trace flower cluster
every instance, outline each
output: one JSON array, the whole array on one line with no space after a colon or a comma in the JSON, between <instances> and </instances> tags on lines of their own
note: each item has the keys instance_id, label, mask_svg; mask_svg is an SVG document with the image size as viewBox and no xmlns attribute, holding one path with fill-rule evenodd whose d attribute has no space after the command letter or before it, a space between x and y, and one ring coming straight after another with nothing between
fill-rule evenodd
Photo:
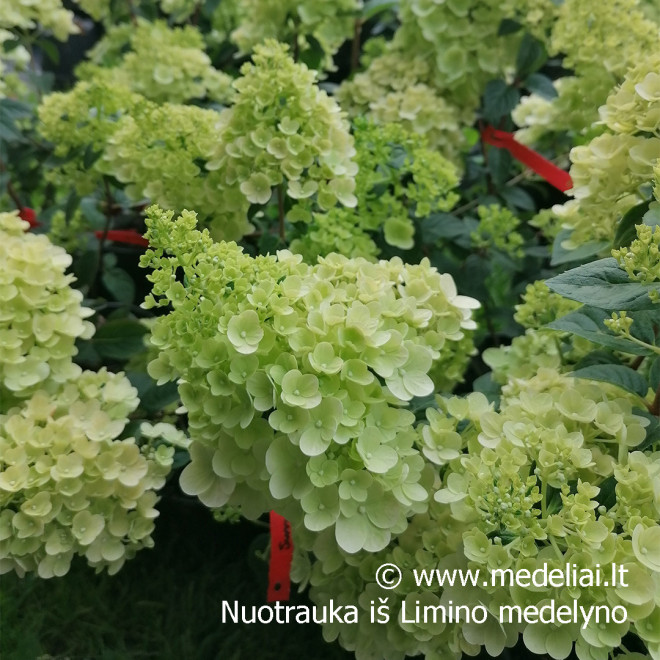
<instances>
[{"instance_id":1,"label":"flower cluster","mask_svg":"<svg viewBox=\"0 0 660 660\"><path fill-rule=\"evenodd\" d=\"M641 135L615 134L606 133L591 141L588 145L575 147L571 152L571 175L573 182L571 193L574 199L562 208L557 207L553 209L573 230L570 241L565 247L576 247L590 240L602 238L611 239L618 220L631 208L641 201L638 189L645 183L652 179L654 162L660 157L660 138L647 138Z\"/></svg>"},{"instance_id":2,"label":"flower cluster","mask_svg":"<svg viewBox=\"0 0 660 660\"><path fill-rule=\"evenodd\" d=\"M413 219L425 217L436 211L450 211L459 197L453 190L458 186L457 171L451 163L429 147L425 139L394 124L378 125L362 120L355 121L354 132L358 171L354 181L357 204L354 208L333 208L326 214L316 214L305 235L292 243L291 249L309 259L335 251L350 257L357 256L372 258L378 254L378 249L370 237L373 233L382 231L387 244L403 249L413 248L415 230Z\"/></svg>"},{"instance_id":3,"label":"flower cluster","mask_svg":"<svg viewBox=\"0 0 660 660\"><path fill-rule=\"evenodd\" d=\"M564 53L564 64L579 76L593 75L595 69L603 69L615 80L620 80L631 67L655 50L660 31L658 25L646 17L641 9L639 0L613 0L605 5L595 0L565 0L559 9L556 22L553 26L549 49L554 54Z\"/></svg>"},{"instance_id":4,"label":"flower cluster","mask_svg":"<svg viewBox=\"0 0 660 660\"><path fill-rule=\"evenodd\" d=\"M194 12L198 10L199 4L198 0L159 0L159 4L162 11L170 16L170 19L177 23L181 23L187 20ZM222 4L226 4L227 0L223 0Z\"/></svg>"},{"instance_id":5,"label":"flower cluster","mask_svg":"<svg viewBox=\"0 0 660 660\"><path fill-rule=\"evenodd\" d=\"M29 52L24 45L20 44L16 33L5 29L0 26L0 99L10 96L19 97L24 95L26 91L26 85L22 79L21 75L28 67L30 60L30 56Z\"/></svg>"},{"instance_id":6,"label":"flower cluster","mask_svg":"<svg viewBox=\"0 0 660 660\"><path fill-rule=\"evenodd\" d=\"M98 157L103 151L110 137L117 128L119 119L135 110L145 100L122 85L90 82L79 82L70 92L56 92L45 97L38 109L40 134L54 144L54 154L63 161L47 172L52 181L66 187L74 187L81 195L90 193L96 188L102 176L98 168Z\"/></svg>"},{"instance_id":7,"label":"flower cluster","mask_svg":"<svg viewBox=\"0 0 660 660\"><path fill-rule=\"evenodd\" d=\"M45 235L24 234L28 225L14 213L0 213L0 259L4 265L0 277L0 299L2 303L0 314L0 400L4 406L13 400L28 397L47 382L62 383L78 376L81 369L71 362L76 352L75 339L91 337L94 327L87 319L93 312L82 306L83 293L71 288L72 276L65 274L65 270L71 263L71 258L63 249L53 245Z\"/></svg>"},{"instance_id":8,"label":"flower cluster","mask_svg":"<svg viewBox=\"0 0 660 660\"><path fill-rule=\"evenodd\" d=\"M113 30L97 45L92 53L92 61L78 66L77 73L80 80L95 81L104 81L109 85L117 84L156 102L181 103L195 99L205 99L227 103L232 95L232 77L213 68L209 57L204 51L204 40L200 32L192 26L170 28L164 21L147 22L141 19L136 27L130 30L123 25Z\"/></svg>"},{"instance_id":9,"label":"flower cluster","mask_svg":"<svg viewBox=\"0 0 660 660\"><path fill-rule=\"evenodd\" d=\"M237 25L230 35L231 41L237 45L241 53L247 54L267 39L274 39L286 43L297 42L297 49L304 54L311 46L307 37L312 36L324 52L323 69L333 69L332 57L346 40L353 36L354 24L358 11L362 5L362 0L243 0L237 3L236 21Z\"/></svg>"},{"instance_id":10,"label":"flower cluster","mask_svg":"<svg viewBox=\"0 0 660 660\"><path fill-rule=\"evenodd\" d=\"M347 123L337 103L315 84L317 73L296 62L288 55L288 47L270 39L254 49L253 63L246 63L241 69L242 77L234 81L236 95L233 106L221 112L218 125L219 139L205 167L212 171L217 170L225 196L217 217L235 226L245 221L250 204L263 205L271 199L273 189L285 185L288 197L297 201L290 219L310 220L312 200L324 211L339 203L350 207L356 204L354 192L357 167L353 160L355 150Z\"/></svg>"},{"instance_id":11,"label":"flower cluster","mask_svg":"<svg viewBox=\"0 0 660 660\"><path fill-rule=\"evenodd\" d=\"M389 613L400 612L405 600L408 620L392 616L388 623L372 624L364 616L356 625L328 624L324 631L325 639L338 639L360 659L376 657L395 660L407 656L459 658L464 654L477 655L482 646L492 657L517 644L520 634L528 650L563 660L574 650L580 660L608 657L629 631L639 636L653 657L659 652L657 591L660 562L657 539L660 535L660 507L657 496L660 485L660 455L635 449L645 438L648 420L633 410L633 398L617 388L561 376L555 370L541 369L536 377L505 387L500 413L480 394L440 400L440 412L430 409L422 431L423 453L438 469L434 500L427 511L413 517L406 529L382 553L349 555L333 548L322 533L313 542L302 533L298 541L314 552L311 566L298 565L298 572L311 583L310 597L318 604L359 602L366 609L379 597L387 597ZM575 598L584 606L624 606L628 615L624 624L589 621L586 625L536 624L500 619L500 606L541 606L554 600L557 605L570 605ZM565 569L566 563L600 574L601 581L610 579L612 563L628 568L627 586L576 586L524 589L505 580L489 580L494 569ZM409 620L416 606L482 606L486 614L486 622L442 618ZM480 570L480 580L472 584L417 584L412 579L412 570ZM376 567L389 561L403 570L403 580L395 589L384 592L373 582Z\"/></svg>"},{"instance_id":12,"label":"flower cluster","mask_svg":"<svg viewBox=\"0 0 660 660\"><path fill-rule=\"evenodd\" d=\"M50 220L50 230L48 233L48 237L53 244L63 247L68 253L72 254L85 247L88 240L89 232L93 229L90 223L86 218L80 209L76 209L71 218L67 220L65 211L61 210L55 212Z\"/></svg>"},{"instance_id":13,"label":"flower cluster","mask_svg":"<svg viewBox=\"0 0 660 660\"><path fill-rule=\"evenodd\" d=\"M561 221L551 208L549 209L542 209L532 218L528 222L529 225L539 229L542 234L551 242L555 240L562 230Z\"/></svg>"},{"instance_id":14,"label":"flower cluster","mask_svg":"<svg viewBox=\"0 0 660 660\"><path fill-rule=\"evenodd\" d=\"M348 124L336 103L315 85L316 73L290 59L285 45L271 41L255 48L254 62L243 65L243 76L235 81L235 104L221 112L196 106L150 101L122 84L123 74L114 81L112 72L123 71L123 64L107 69L112 75L95 82L79 82L71 92L47 95L39 109L41 134L55 144L55 154L64 161L48 173L58 183L75 185L80 194L90 193L104 174L126 184L129 197L137 201L145 197L173 209L181 210L195 204L217 238L239 238L253 228L247 220L251 205L264 205L271 199L273 188L284 191L293 202L290 220L311 220L311 209L329 210L338 203L355 207L355 151ZM96 54L112 63L120 56L122 39L128 34L123 29L111 34L110 42ZM428 185L421 172L416 175L420 183L410 187L411 193ZM132 88L146 92L138 83L139 77L129 76ZM122 58L128 62L132 52ZM443 179L436 188L446 184Z\"/></svg>"},{"instance_id":15,"label":"flower cluster","mask_svg":"<svg viewBox=\"0 0 660 660\"><path fill-rule=\"evenodd\" d=\"M73 13L62 6L62 0L4 0L0 19L0 28L29 31L40 28L51 32L59 41L66 41L70 35L78 31L73 21Z\"/></svg>"},{"instance_id":16,"label":"flower cluster","mask_svg":"<svg viewBox=\"0 0 660 660\"><path fill-rule=\"evenodd\" d=\"M335 252L351 258L360 257L374 262L379 254L379 249L373 239L356 220L364 217L359 213L360 201L355 213L350 209L336 207L325 213L314 213L312 220L305 229L305 233L291 242L290 248L294 253L302 255L305 261L314 261L317 256L323 256ZM362 171L361 169L358 173L358 179Z\"/></svg>"},{"instance_id":17,"label":"flower cluster","mask_svg":"<svg viewBox=\"0 0 660 660\"><path fill-rule=\"evenodd\" d=\"M588 133L601 132L593 126L598 118L597 109L606 99L612 88L613 80L610 75L603 73L599 76L590 76L586 78L571 76L562 77L552 83L557 93L556 97L549 98L535 93L523 97L517 107L511 113L514 122L521 128L516 131L516 140L528 145L543 144L544 137L551 141L555 134L567 131L578 135Z\"/></svg>"},{"instance_id":18,"label":"flower cluster","mask_svg":"<svg viewBox=\"0 0 660 660\"><path fill-rule=\"evenodd\" d=\"M416 447L415 415L404 407L408 401L435 391L429 373L434 362L449 354L475 325L470 316L477 301L458 295L451 276L440 274L426 262L408 267L398 259L373 263L332 254L310 267L288 251L252 259L233 243L214 243L207 232L197 232L195 213L185 212L173 223L171 214L152 207L148 212L148 237L153 248L143 256L142 265L152 267L153 292L145 302L145 307L171 307L170 313L157 319L150 340L161 352L148 371L158 381L178 380L181 399L187 411L192 440L191 462L181 475L181 487L213 509L229 504L251 519L276 506L291 522L313 532L328 530L347 553L384 548L396 532L405 529L408 515L426 510L430 480L427 465Z\"/></svg>"},{"instance_id":19,"label":"flower cluster","mask_svg":"<svg viewBox=\"0 0 660 660\"><path fill-rule=\"evenodd\" d=\"M515 309L514 320L525 328L537 330L546 325L562 317L580 307L580 303L568 299L550 290L544 281L540 280L527 285L520 304L516 305Z\"/></svg>"},{"instance_id":20,"label":"flower cluster","mask_svg":"<svg viewBox=\"0 0 660 660\"><path fill-rule=\"evenodd\" d=\"M222 214L223 207L227 206L218 172L207 172L204 166L212 150L221 137L216 125L219 116L216 111L191 105L165 104L160 105L145 101L129 115L123 116L108 139L97 168L126 185L125 192L133 200L150 199L170 209L182 210L194 202L199 210L200 218L209 223L216 236L239 238L250 230L246 214L227 217Z\"/></svg>"},{"instance_id":21,"label":"flower cluster","mask_svg":"<svg viewBox=\"0 0 660 660\"><path fill-rule=\"evenodd\" d=\"M535 33L542 33L555 15L556 9L551 0L540 0L530 9L530 3L517 0L498 2L491 0L477 0L458 2L438 2L434 0L403 0L400 5L401 27L394 38L395 47L410 55L430 56L434 86L441 91L444 97L467 113L476 108L485 85L489 80L504 74L514 64L521 34L507 35L498 35L499 27L503 19L517 20Z\"/></svg>"},{"instance_id":22,"label":"flower cluster","mask_svg":"<svg viewBox=\"0 0 660 660\"><path fill-rule=\"evenodd\" d=\"M153 442L159 436L183 444L175 429L166 424L148 436L152 439L140 449L134 438L121 438L129 416L138 406L137 391L123 374L84 371L71 360L77 351L74 341L92 335L94 326L84 319L92 313L81 305L82 293L70 287L74 277L64 274L72 259L62 248L52 245L45 235L25 234L26 224L14 214L0 214L0 258L4 265L0 281L0 460L0 573L35 571L43 578L65 575L75 554L85 556L90 565L114 573L140 548L153 546L151 536L157 495L172 465L173 447Z\"/></svg>"},{"instance_id":23,"label":"flower cluster","mask_svg":"<svg viewBox=\"0 0 660 660\"><path fill-rule=\"evenodd\" d=\"M113 12L112 3L107 0L75 0L76 4L88 15L96 21L105 21L111 17Z\"/></svg>"},{"instance_id":24,"label":"flower cluster","mask_svg":"<svg viewBox=\"0 0 660 660\"><path fill-rule=\"evenodd\" d=\"M612 255L616 258L622 268L626 270L631 280L648 283L660 281L660 226L656 225L653 227L644 224L636 226L637 238L627 247L612 251Z\"/></svg>"},{"instance_id":25,"label":"flower cluster","mask_svg":"<svg viewBox=\"0 0 660 660\"><path fill-rule=\"evenodd\" d=\"M162 487L171 466L174 449L165 445L141 451L133 438L118 439L128 421L128 416L138 405L137 393L125 376L102 372L84 372L73 382L65 384L53 395L40 390L19 408L11 408L0 417L0 573L14 569L20 574L34 570L43 578L65 575L74 555L84 556L91 566L114 573L141 548L154 546L151 536L158 513L154 506L158 499L156 491Z\"/></svg>"},{"instance_id":26,"label":"flower cluster","mask_svg":"<svg viewBox=\"0 0 660 660\"><path fill-rule=\"evenodd\" d=\"M547 43L551 55L563 54L565 64L575 74L556 81L557 98L548 99L535 94L524 98L512 115L518 125L524 127L516 136L523 142L530 143L540 139L544 133L569 130L579 133L589 129L598 118L597 109L606 99L612 87L623 79L629 70L655 52L660 30L657 22L646 17L638 0L615 0L606 4L594 0L566 0L559 9Z\"/></svg>"},{"instance_id":27,"label":"flower cluster","mask_svg":"<svg viewBox=\"0 0 660 660\"><path fill-rule=\"evenodd\" d=\"M400 123L413 131L427 136L430 144L450 159L456 159L464 145L460 124L472 124L474 115L487 82L498 77L509 77L513 71L522 33L500 34L499 29L503 20L516 21L537 37L544 40L557 13L556 3L546 0L531 3L520 0L497 2L482 0L451 2L432 0L403 0L399 4L400 25L391 42L384 45L379 40L367 55L367 69L339 87L338 98L351 114L365 114L375 121Z\"/></svg>"},{"instance_id":28,"label":"flower cluster","mask_svg":"<svg viewBox=\"0 0 660 660\"><path fill-rule=\"evenodd\" d=\"M523 250L524 240L522 236L516 229L520 224L520 220L507 209L498 205L478 206L478 214L480 221L476 229L471 235L472 244L478 248L486 248L493 247L504 252L515 259L523 256Z\"/></svg>"},{"instance_id":29,"label":"flower cluster","mask_svg":"<svg viewBox=\"0 0 660 660\"><path fill-rule=\"evenodd\" d=\"M627 75L620 88L614 90L600 112L609 130L593 139L589 144L575 147L571 152L572 167L570 171L574 186L571 192L574 198L563 205L553 207L553 212L561 219L564 227L571 230L570 237L561 244L565 249L573 249L591 240L612 240L618 223L625 213L646 199L643 186L654 179L654 168L660 157L660 140L652 123L657 112L653 99L652 85L658 61L652 56L645 59Z\"/></svg>"},{"instance_id":30,"label":"flower cluster","mask_svg":"<svg viewBox=\"0 0 660 660\"><path fill-rule=\"evenodd\" d=\"M385 52L371 59L367 69L341 84L337 92L337 97L342 106L352 117L365 116L374 122L382 124L394 124L426 138L430 147L438 149L444 156L457 164L463 145L463 138L460 129L460 122L464 119L456 106L452 105L430 83L432 69L424 57L409 58L390 48Z\"/></svg>"},{"instance_id":31,"label":"flower cluster","mask_svg":"<svg viewBox=\"0 0 660 660\"><path fill-rule=\"evenodd\" d=\"M606 104L600 108L600 115L602 120L611 131L621 134L636 134L640 132L660 137L660 54L652 52L628 71L622 84L611 93Z\"/></svg>"}]
</instances>

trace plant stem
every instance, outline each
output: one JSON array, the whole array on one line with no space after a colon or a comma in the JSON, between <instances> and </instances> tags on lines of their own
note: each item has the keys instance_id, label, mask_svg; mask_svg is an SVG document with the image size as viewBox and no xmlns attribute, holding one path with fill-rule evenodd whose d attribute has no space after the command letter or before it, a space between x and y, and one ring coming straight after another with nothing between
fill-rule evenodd
<instances>
[{"instance_id":1,"label":"plant stem","mask_svg":"<svg viewBox=\"0 0 660 660\"><path fill-rule=\"evenodd\" d=\"M638 345L650 350L656 354L660 355L660 347L647 343L635 337L629 332L621 333L624 338L629 340Z\"/></svg>"},{"instance_id":2,"label":"plant stem","mask_svg":"<svg viewBox=\"0 0 660 660\"><path fill-rule=\"evenodd\" d=\"M547 483L544 479L542 482L541 495L542 515L543 519L547 517Z\"/></svg>"},{"instance_id":3,"label":"plant stem","mask_svg":"<svg viewBox=\"0 0 660 660\"><path fill-rule=\"evenodd\" d=\"M198 25L202 7L202 2L198 2L195 7L195 9L193 13L190 18L190 22L193 26L197 26Z\"/></svg>"},{"instance_id":4,"label":"plant stem","mask_svg":"<svg viewBox=\"0 0 660 660\"><path fill-rule=\"evenodd\" d=\"M127 0L128 6L129 7L130 19L134 26L137 26L138 24L137 16L134 3L134 0Z\"/></svg>"},{"instance_id":5,"label":"plant stem","mask_svg":"<svg viewBox=\"0 0 660 660\"><path fill-rule=\"evenodd\" d=\"M103 268L103 260L105 243L107 238L108 231L110 230L112 219L112 207L114 202L108 180L105 176L104 183L106 202L104 206L105 224L99 239L96 268L93 276L90 281L88 294L92 292L99 278L102 274Z\"/></svg>"},{"instance_id":6,"label":"plant stem","mask_svg":"<svg viewBox=\"0 0 660 660\"><path fill-rule=\"evenodd\" d=\"M640 355L635 359L631 365L631 369L636 370L634 371L638 370L645 358L645 356L644 355Z\"/></svg>"},{"instance_id":7,"label":"plant stem","mask_svg":"<svg viewBox=\"0 0 660 660\"><path fill-rule=\"evenodd\" d=\"M283 184L279 184L277 187L278 215L279 221L279 236L282 242L286 244L285 224L284 197Z\"/></svg>"},{"instance_id":8,"label":"plant stem","mask_svg":"<svg viewBox=\"0 0 660 660\"><path fill-rule=\"evenodd\" d=\"M660 385L657 390L655 395L654 400L648 408L650 413L660 417Z\"/></svg>"},{"instance_id":9,"label":"plant stem","mask_svg":"<svg viewBox=\"0 0 660 660\"><path fill-rule=\"evenodd\" d=\"M555 538L553 536L549 535L548 536L548 537L553 548L554 549L557 556L560 560L563 559L563 554L559 548Z\"/></svg>"},{"instance_id":10,"label":"plant stem","mask_svg":"<svg viewBox=\"0 0 660 660\"><path fill-rule=\"evenodd\" d=\"M293 38L293 50L292 55L294 62L298 63L299 57L299 37L298 28L296 28Z\"/></svg>"},{"instance_id":11,"label":"plant stem","mask_svg":"<svg viewBox=\"0 0 660 660\"><path fill-rule=\"evenodd\" d=\"M480 145L485 167L486 180L488 193L492 195L496 195L496 191L492 175L490 171L489 164L489 159L487 147L485 140L480 140ZM483 124L484 123L480 122L479 128L480 134L483 130Z\"/></svg>"},{"instance_id":12,"label":"plant stem","mask_svg":"<svg viewBox=\"0 0 660 660\"><path fill-rule=\"evenodd\" d=\"M355 72L359 66L359 62L361 46L361 35L363 23L362 18L359 17L355 19L354 28L354 34L352 44L350 72L351 73Z\"/></svg>"},{"instance_id":13,"label":"plant stem","mask_svg":"<svg viewBox=\"0 0 660 660\"><path fill-rule=\"evenodd\" d=\"M21 210L23 206L17 193L13 186L13 185L10 179L6 183L6 188L9 195L18 209ZM8 170L7 169L3 161L0 159L0 172L4 172Z\"/></svg>"}]
</instances>

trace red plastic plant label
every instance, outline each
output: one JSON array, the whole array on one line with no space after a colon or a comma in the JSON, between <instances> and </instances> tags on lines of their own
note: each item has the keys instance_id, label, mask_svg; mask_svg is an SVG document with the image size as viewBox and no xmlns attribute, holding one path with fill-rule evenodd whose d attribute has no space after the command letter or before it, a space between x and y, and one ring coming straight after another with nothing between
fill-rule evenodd
<instances>
[{"instance_id":1,"label":"red plastic plant label","mask_svg":"<svg viewBox=\"0 0 660 660\"><path fill-rule=\"evenodd\" d=\"M290 598L290 572L293 554L293 545L290 522L275 512L270 511L270 526L271 548L269 571L269 580L267 596L268 602L285 601Z\"/></svg>"}]
</instances>

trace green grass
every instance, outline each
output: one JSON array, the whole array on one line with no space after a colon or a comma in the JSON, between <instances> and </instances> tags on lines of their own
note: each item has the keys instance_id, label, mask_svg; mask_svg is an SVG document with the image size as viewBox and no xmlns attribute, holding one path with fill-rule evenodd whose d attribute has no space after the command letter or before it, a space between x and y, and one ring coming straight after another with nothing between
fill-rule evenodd
<instances>
[{"instance_id":1,"label":"green grass","mask_svg":"<svg viewBox=\"0 0 660 660\"><path fill-rule=\"evenodd\" d=\"M265 541L263 530L249 523L233 525L216 523L206 509L175 494L165 496L159 507L161 514L157 522L154 549L142 551L115 576L97 575L82 561L75 563L66 577L44 580L30 576L20 579L13 574L0 577L0 657L4 660L34 660L45 654L59 659L128 660L148 659L169 660L238 660L243 658L278 659L290 656L323 660L344 660L355 657L323 641L320 627L314 624L302 625L221 624L221 600L237 600L244 605L265 604L267 565L254 555L254 548ZM303 596L292 594L292 604L309 602Z\"/></svg>"}]
</instances>

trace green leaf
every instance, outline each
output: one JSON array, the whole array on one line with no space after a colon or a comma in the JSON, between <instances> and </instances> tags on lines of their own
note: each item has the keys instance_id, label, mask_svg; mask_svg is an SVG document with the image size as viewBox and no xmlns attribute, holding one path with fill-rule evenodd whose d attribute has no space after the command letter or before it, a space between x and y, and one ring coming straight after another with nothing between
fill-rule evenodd
<instances>
[{"instance_id":1,"label":"green leaf","mask_svg":"<svg viewBox=\"0 0 660 660\"><path fill-rule=\"evenodd\" d=\"M534 72L541 68L547 59L547 53L542 43L530 34L526 32L523 38L517 55L516 66L519 78L523 79Z\"/></svg>"},{"instance_id":2,"label":"green leaf","mask_svg":"<svg viewBox=\"0 0 660 660\"><path fill-rule=\"evenodd\" d=\"M636 371L628 367L621 365L595 365L570 372L571 377L581 378L610 383L616 385L629 392L644 397L647 395L649 387L647 380L640 374Z\"/></svg>"},{"instance_id":3,"label":"green leaf","mask_svg":"<svg viewBox=\"0 0 660 660\"><path fill-rule=\"evenodd\" d=\"M617 483L616 478L612 475L603 481L599 486L600 490L596 500L598 503L608 509L612 508L616 503L616 492L615 488Z\"/></svg>"},{"instance_id":4,"label":"green leaf","mask_svg":"<svg viewBox=\"0 0 660 660\"><path fill-rule=\"evenodd\" d=\"M622 362L611 353L605 350L596 350L589 353L581 359L579 361L575 366L575 370L597 365L620 364Z\"/></svg>"},{"instance_id":5,"label":"green leaf","mask_svg":"<svg viewBox=\"0 0 660 660\"><path fill-rule=\"evenodd\" d=\"M643 219L649 208L650 202L646 202L630 209L623 217L618 225L615 237L613 241L612 247L616 249L625 246L629 246L637 237L635 226L643 223Z\"/></svg>"},{"instance_id":6,"label":"green leaf","mask_svg":"<svg viewBox=\"0 0 660 660\"><path fill-rule=\"evenodd\" d=\"M92 166L101 155L102 151L98 151L94 150L93 145L89 144L86 148L83 157L83 164L86 169L92 168Z\"/></svg>"},{"instance_id":7,"label":"green leaf","mask_svg":"<svg viewBox=\"0 0 660 660\"><path fill-rule=\"evenodd\" d=\"M167 383L161 386L153 383L152 387L144 393L141 399L141 404L144 409L150 412L157 412L161 411L167 406L178 401L179 397L178 388L176 383Z\"/></svg>"},{"instance_id":8,"label":"green leaf","mask_svg":"<svg viewBox=\"0 0 660 660\"><path fill-rule=\"evenodd\" d=\"M425 419L425 411L429 408L438 408L438 404L435 393L421 397L414 397L408 404L409 410L414 413L417 419L421 420Z\"/></svg>"},{"instance_id":9,"label":"green leaf","mask_svg":"<svg viewBox=\"0 0 660 660\"><path fill-rule=\"evenodd\" d=\"M146 350L143 340L144 335L148 332L147 328L135 320L123 319L107 322L99 328L91 341L95 349L102 357L121 360L128 359L133 355Z\"/></svg>"},{"instance_id":10,"label":"green leaf","mask_svg":"<svg viewBox=\"0 0 660 660\"><path fill-rule=\"evenodd\" d=\"M646 438L635 449L638 451L647 451L660 442L660 422L657 416L644 409L633 408L634 414L644 417L649 420L650 424L646 428Z\"/></svg>"},{"instance_id":11,"label":"green leaf","mask_svg":"<svg viewBox=\"0 0 660 660\"><path fill-rule=\"evenodd\" d=\"M470 234L470 227L463 221L448 213L436 213L425 218L420 222L422 238L425 243L433 244L440 239L453 239Z\"/></svg>"},{"instance_id":12,"label":"green leaf","mask_svg":"<svg viewBox=\"0 0 660 660\"><path fill-rule=\"evenodd\" d=\"M9 143L17 143L23 141L21 134L15 130L13 122L0 114L0 139Z\"/></svg>"},{"instance_id":13,"label":"green leaf","mask_svg":"<svg viewBox=\"0 0 660 660\"><path fill-rule=\"evenodd\" d=\"M502 80L494 80L489 82L486 86L483 97L484 116L489 122L496 124L501 117L509 115L512 110L517 106L520 99L520 94L519 90Z\"/></svg>"},{"instance_id":14,"label":"green leaf","mask_svg":"<svg viewBox=\"0 0 660 660\"><path fill-rule=\"evenodd\" d=\"M496 408L499 408L501 396L501 385L495 382L492 377L492 372L489 372L480 376L474 380L473 387L474 391L483 393L491 403L494 403Z\"/></svg>"},{"instance_id":15,"label":"green leaf","mask_svg":"<svg viewBox=\"0 0 660 660\"><path fill-rule=\"evenodd\" d=\"M653 309L648 311L640 311L628 315L635 320L631 329L631 334L638 339L648 344L652 345L656 345L656 327L660 318L659 313Z\"/></svg>"},{"instance_id":16,"label":"green leaf","mask_svg":"<svg viewBox=\"0 0 660 660\"><path fill-rule=\"evenodd\" d=\"M398 170L402 168L406 162L406 161L410 159L407 149L399 145L394 145L391 150L391 155L389 160L388 165L396 170ZM388 181L384 188L387 189Z\"/></svg>"},{"instance_id":17,"label":"green leaf","mask_svg":"<svg viewBox=\"0 0 660 660\"><path fill-rule=\"evenodd\" d=\"M660 293L660 282L648 283L642 283L631 281L626 272L619 267L617 261L613 258L606 258L583 265L568 271L546 281L548 287L562 296L606 310L618 311L622 310L631 311L649 309L658 309L650 299L649 292L654 291Z\"/></svg>"},{"instance_id":18,"label":"green leaf","mask_svg":"<svg viewBox=\"0 0 660 660\"><path fill-rule=\"evenodd\" d=\"M44 52L48 58L53 64L58 65L60 61L60 54L58 49L55 43L46 39L41 39L36 42L36 46Z\"/></svg>"},{"instance_id":19,"label":"green leaf","mask_svg":"<svg viewBox=\"0 0 660 660\"><path fill-rule=\"evenodd\" d=\"M603 310L593 307L585 306L554 321L546 326L547 328L564 332L569 332L611 349L636 355L651 355L652 351L637 344L614 334L603 324L604 320L610 318L610 314Z\"/></svg>"},{"instance_id":20,"label":"green leaf","mask_svg":"<svg viewBox=\"0 0 660 660\"><path fill-rule=\"evenodd\" d=\"M310 69L319 69L322 65L324 55L324 51L317 39L310 34L309 34L304 37L309 47L301 53L299 60Z\"/></svg>"},{"instance_id":21,"label":"green leaf","mask_svg":"<svg viewBox=\"0 0 660 660\"><path fill-rule=\"evenodd\" d=\"M98 249L87 250L73 260L72 269L77 281L76 287L85 288L91 286L95 278L99 263L99 258Z\"/></svg>"},{"instance_id":22,"label":"green leaf","mask_svg":"<svg viewBox=\"0 0 660 660\"><path fill-rule=\"evenodd\" d=\"M551 79L544 75L539 73L533 73L528 76L524 82L524 86L531 92L536 94L541 97L550 100L557 97L558 95L557 91Z\"/></svg>"},{"instance_id":23,"label":"green leaf","mask_svg":"<svg viewBox=\"0 0 660 660\"><path fill-rule=\"evenodd\" d=\"M498 30L498 36L504 36L518 32L522 28L522 24L516 21L511 19L506 18L501 20Z\"/></svg>"},{"instance_id":24,"label":"green leaf","mask_svg":"<svg viewBox=\"0 0 660 660\"><path fill-rule=\"evenodd\" d=\"M500 194L509 207L526 211L536 211L536 203L530 194L522 188L518 186L513 187L507 187L502 190Z\"/></svg>"},{"instance_id":25,"label":"green leaf","mask_svg":"<svg viewBox=\"0 0 660 660\"><path fill-rule=\"evenodd\" d=\"M532 245L523 248L524 254L533 257L545 259L549 258L550 254L549 246L543 245Z\"/></svg>"},{"instance_id":26,"label":"green leaf","mask_svg":"<svg viewBox=\"0 0 660 660\"><path fill-rule=\"evenodd\" d=\"M202 7L202 15L208 18L210 18L214 15L222 0L204 0Z\"/></svg>"},{"instance_id":27,"label":"green leaf","mask_svg":"<svg viewBox=\"0 0 660 660\"><path fill-rule=\"evenodd\" d=\"M80 202L80 209L83 216L90 224L93 229L98 230L103 229L106 223L106 216L100 211L98 199L89 196L81 199Z\"/></svg>"},{"instance_id":28,"label":"green leaf","mask_svg":"<svg viewBox=\"0 0 660 660\"><path fill-rule=\"evenodd\" d=\"M124 270L118 267L104 269L102 276L102 282L104 286L116 301L127 304L131 304L135 298L135 284L132 277Z\"/></svg>"},{"instance_id":29,"label":"green leaf","mask_svg":"<svg viewBox=\"0 0 660 660\"><path fill-rule=\"evenodd\" d=\"M486 300L489 296L489 291L486 283L491 273L490 264L480 256L476 254L471 254L465 261L454 275L455 280L461 283L462 294L481 300Z\"/></svg>"},{"instance_id":30,"label":"green leaf","mask_svg":"<svg viewBox=\"0 0 660 660\"><path fill-rule=\"evenodd\" d=\"M649 383L651 388L656 391L660 388L660 356L656 356L653 361L651 367L649 371Z\"/></svg>"},{"instance_id":31,"label":"green leaf","mask_svg":"<svg viewBox=\"0 0 660 660\"><path fill-rule=\"evenodd\" d=\"M184 449L176 447L174 455L172 465L172 472L186 465L190 462L190 455L188 451Z\"/></svg>"},{"instance_id":32,"label":"green leaf","mask_svg":"<svg viewBox=\"0 0 660 660\"><path fill-rule=\"evenodd\" d=\"M493 183L498 190L502 189L507 181L511 178L511 170L513 163L513 159L510 153L507 149L493 147L489 150L488 159L488 170L492 178ZM487 205L489 203L484 199L481 204ZM492 203L497 203L497 199Z\"/></svg>"},{"instance_id":33,"label":"green leaf","mask_svg":"<svg viewBox=\"0 0 660 660\"><path fill-rule=\"evenodd\" d=\"M380 13L391 9L395 9L399 4L398 0L368 0L364 4L362 11L362 19L366 21Z\"/></svg>"},{"instance_id":34,"label":"green leaf","mask_svg":"<svg viewBox=\"0 0 660 660\"><path fill-rule=\"evenodd\" d=\"M102 363L101 357L95 349L91 341L78 341L76 345L78 352L75 359L76 363L86 368L98 369Z\"/></svg>"},{"instance_id":35,"label":"green leaf","mask_svg":"<svg viewBox=\"0 0 660 660\"><path fill-rule=\"evenodd\" d=\"M572 250L568 250L562 247L561 243L570 238L572 230L566 229L560 232L555 239L553 244L551 265L554 266L577 261L584 261L596 255L610 246L609 241L589 241Z\"/></svg>"},{"instance_id":36,"label":"green leaf","mask_svg":"<svg viewBox=\"0 0 660 660\"><path fill-rule=\"evenodd\" d=\"M650 226L660 225L660 202L652 201L649 206L649 209L643 218L643 223Z\"/></svg>"},{"instance_id":37,"label":"green leaf","mask_svg":"<svg viewBox=\"0 0 660 660\"><path fill-rule=\"evenodd\" d=\"M140 407L148 413L155 413L160 412L166 407L179 400L178 388L176 383L167 383L161 386L157 385L146 373L140 372L128 372L127 375L133 386L137 388L140 401Z\"/></svg>"},{"instance_id":38,"label":"green leaf","mask_svg":"<svg viewBox=\"0 0 660 660\"><path fill-rule=\"evenodd\" d=\"M14 99L6 98L2 98L0 101L0 116L4 116L9 120L14 121L31 117L33 112L31 106L28 104Z\"/></svg>"}]
</instances>

